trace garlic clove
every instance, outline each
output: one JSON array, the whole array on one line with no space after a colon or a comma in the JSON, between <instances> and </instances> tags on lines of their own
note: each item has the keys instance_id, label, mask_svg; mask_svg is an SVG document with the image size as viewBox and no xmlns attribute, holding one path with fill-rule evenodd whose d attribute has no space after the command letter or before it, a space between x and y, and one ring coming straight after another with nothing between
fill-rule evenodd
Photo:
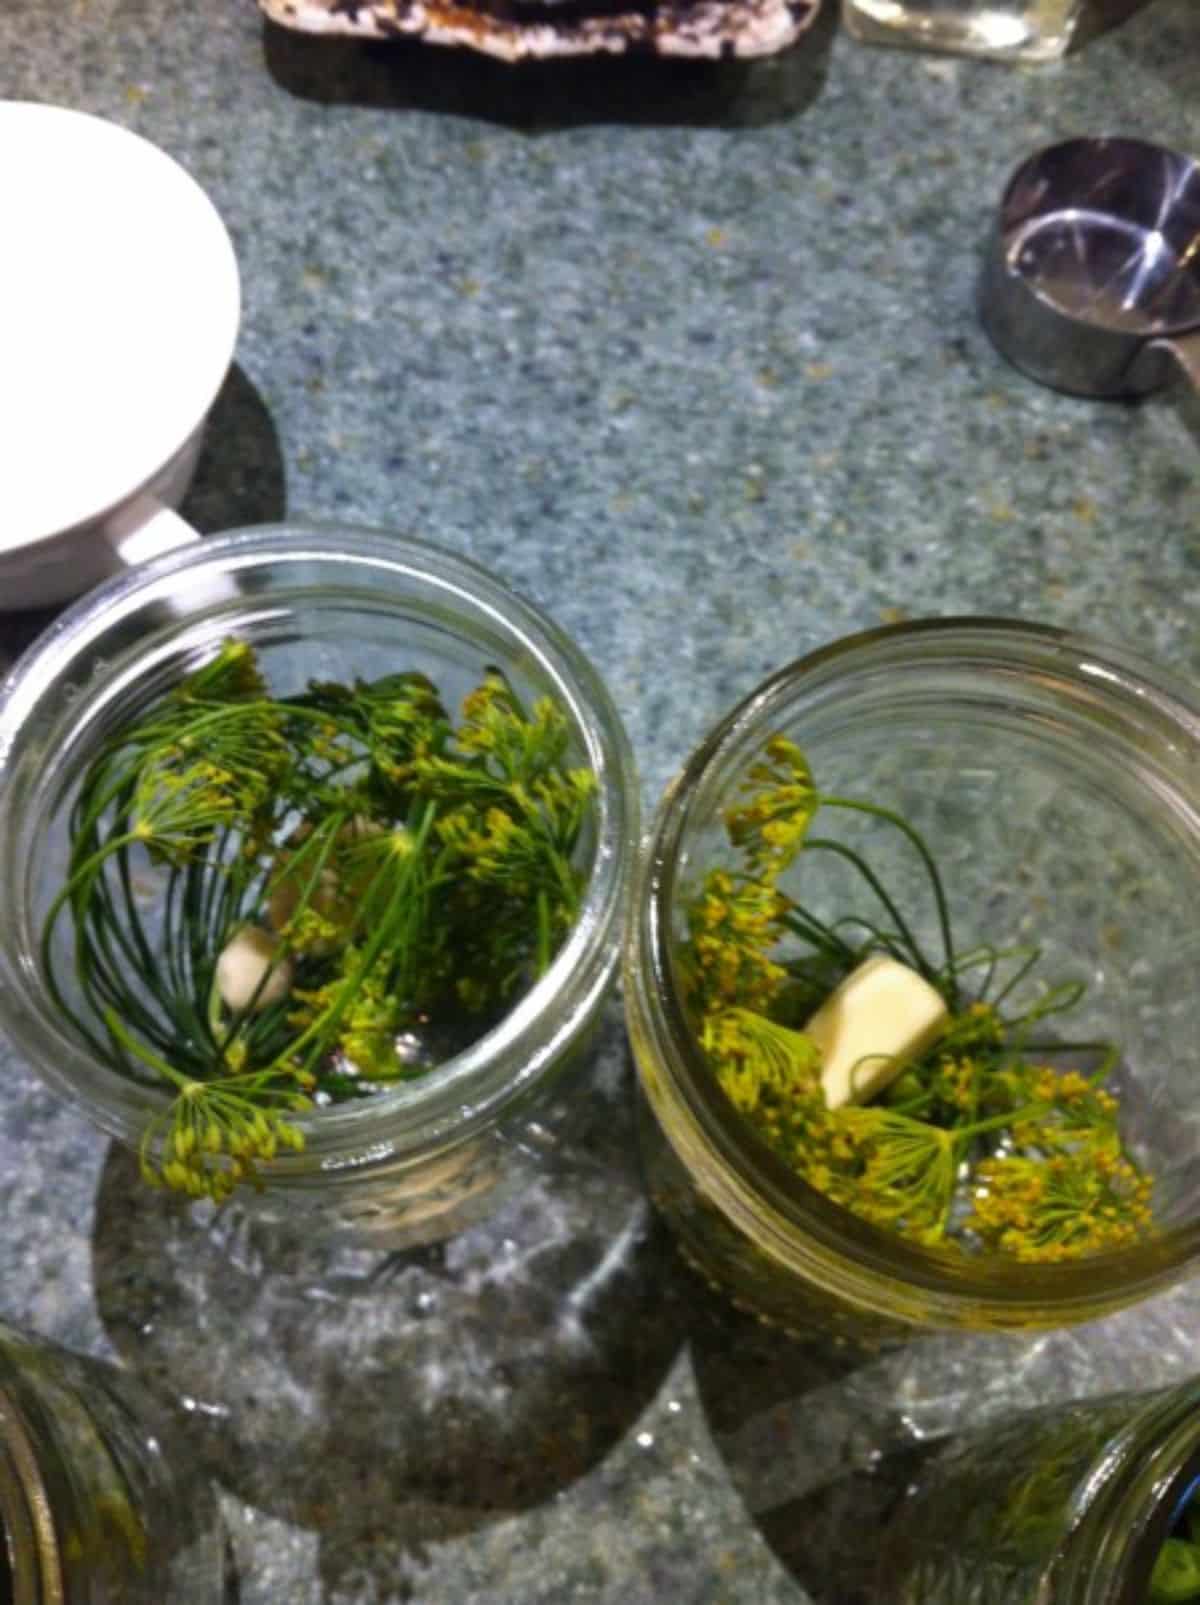
<instances>
[{"instance_id":1,"label":"garlic clove","mask_svg":"<svg viewBox=\"0 0 1200 1605\"><path fill-rule=\"evenodd\" d=\"M831 1109L867 1102L885 1089L914 1059L927 1050L943 1031L949 1015L941 995L920 974L886 954L869 957L845 978L802 1029L822 1053L822 1084L826 1105Z\"/></svg>"},{"instance_id":2,"label":"garlic clove","mask_svg":"<svg viewBox=\"0 0 1200 1605\"><path fill-rule=\"evenodd\" d=\"M216 969L216 983L222 1000L231 1011L240 1012L250 1008L257 1013L286 997L291 985L293 969L291 960L288 956L279 957L280 938L258 926L248 925L239 930L225 946L218 958Z\"/></svg>"}]
</instances>

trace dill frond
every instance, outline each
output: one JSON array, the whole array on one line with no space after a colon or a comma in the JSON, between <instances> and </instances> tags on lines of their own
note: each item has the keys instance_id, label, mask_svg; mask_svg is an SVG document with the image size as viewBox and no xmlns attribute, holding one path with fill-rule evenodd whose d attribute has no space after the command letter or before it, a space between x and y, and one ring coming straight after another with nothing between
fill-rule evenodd
<instances>
[{"instance_id":1,"label":"dill frond","mask_svg":"<svg viewBox=\"0 0 1200 1605\"><path fill-rule=\"evenodd\" d=\"M280 1153L303 1146L295 1114L420 1072L397 1049L401 1038L464 1014L494 1017L547 968L575 923L587 877L586 834L597 785L590 770L569 765L570 731L564 712L546 698L526 710L500 671L488 669L454 727L431 680L413 671L353 684L315 683L290 698L272 695L249 645L231 640L212 659L114 736L85 774L72 815L68 874L44 921L41 954L50 990L84 1042L107 1066L138 1081L170 1085L174 1102L144 1136L141 1164L148 1180L219 1200ZM266 953L251 983L226 992L238 932L243 950ZM144 907L147 878L160 889L158 908Z\"/></svg>"},{"instance_id":2,"label":"dill frond","mask_svg":"<svg viewBox=\"0 0 1200 1605\"><path fill-rule=\"evenodd\" d=\"M956 947L942 878L929 846L906 818L874 802L820 793L801 750L775 736L747 772L739 802L724 815L734 865L711 869L686 907L687 933L677 957L684 997L717 1082L735 1110L803 1180L863 1219L921 1243L970 1253L995 1252L1030 1261L1074 1258L1124 1247L1152 1233L1152 1183L1124 1150L1117 1098L1105 1085L1120 1056L1112 1043L1068 1040L1053 1033L1086 993L1077 980L1044 987L1019 1009L1010 1000L1031 994L1042 955L1037 945ZM803 1025L862 960L882 952L914 969L940 993L950 1016L938 1039L866 1107L824 1105L819 1052ZM883 877L862 854L839 839L815 836L812 823L824 808L868 814L901 834L926 871L941 953L928 953ZM835 853L851 868L868 902L827 921L780 887L782 875L812 853Z\"/></svg>"}]
</instances>

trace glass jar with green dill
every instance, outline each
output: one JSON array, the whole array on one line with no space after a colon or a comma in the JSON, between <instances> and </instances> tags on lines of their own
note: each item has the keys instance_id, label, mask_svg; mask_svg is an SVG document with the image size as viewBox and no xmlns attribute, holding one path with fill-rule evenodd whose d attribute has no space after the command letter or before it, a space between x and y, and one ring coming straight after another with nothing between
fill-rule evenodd
<instances>
[{"instance_id":1,"label":"glass jar with green dill","mask_svg":"<svg viewBox=\"0 0 1200 1605\"><path fill-rule=\"evenodd\" d=\"M444 1238L531 1184L547 1153L539 1122L569 1116L569 1079L605 1005L637 835L637 797L627 739L605 688L578 650L547 617L470 561L398 535L284 526L214 538L121 576L83 601L31 649L0 694L0 1022L45 1081L139 1153L145 1179L192 1198L250 1203L257 1221L392 1247Z\"/></svg>"},{"instance_id":2,"label":"glass jar with green dill","mask_svg":"<svg viewBox=\"0 0 1200 1605\"><path fill-rule=\"evenodd\" d=\"M1188 1272L1199 1250L1200 1094L1195 1073L1200 1011L1189 976L1198 952L1192 913L1200 886L1200 720L1189 691L1128 654L1052 630L994 620L951 620L893 627L837 643L781 671L749 695L698 747L659 809L641 875L625 959L625 1006L644 1099L640 1134L652 1193L690 1261L743 1305L784 1326L882 1341L915 1327L1050 1327L1111 1312Z\"/></svg>"},{"instance_id":3,"label":"glass jar with green dill","mask_svg":"<svg viewBox=\"0 0 1200 1605\"><path fill-rule=\"evenodd\" d=\"M1195 1380L1153 1393L1109 1395L1016 1414L987 1427L953 1436L922 1461L878 1536L878 1574L882 1591L897 1605L1107 1605L1182 1605L1200 1598L1200 1548L1195 1541L1197 1487L1200 1480L1200 1387Z\"/></svg>"},{"instance_id":4,"label":"glass jar with green dill","mask_svg":"<svg viewBox=\"0 0 1200 1605\"><path fill-rule=\"evenodd\" d=\"M1200 1600L1200 1480L1194 1480L1176 1510L1169 1533L1154 1558L1146 1605L1181 1605Z\"/></svg>"},{"instance_id":5,"label":"glass jar with green dill","mask_svg":"<svg viewBox=\"0 0 1200 1605\"><path fill-rule=\"evenodd\" d=\"M250 645L230 638L210 661L112 736L89 766L72 808L67 875L45 918L40 952L51 996L95 1055L119 1073L168 1086L172 1102L142 1135L144 1179L220 1202L283 1149L302 1150L305 1138L292 1116L423 1075L479 1035L546 972L576 920L586 876L577 852L596 786L594 773L568 763L566 718L548 697L526 709L500 670L491 668L466 699L456 725L427 675L401 671L371 682L313 683L295 695L279 695L267 686ZM74 1000L64 981L67 958L78 990Z\"/></svg>"}]
</instances>

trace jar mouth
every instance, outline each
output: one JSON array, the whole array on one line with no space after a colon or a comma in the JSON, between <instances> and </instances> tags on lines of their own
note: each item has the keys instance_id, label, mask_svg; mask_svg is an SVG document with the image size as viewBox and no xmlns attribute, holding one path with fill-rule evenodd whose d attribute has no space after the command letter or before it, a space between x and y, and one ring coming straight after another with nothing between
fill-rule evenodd
<instances>
[{"instance_id":1,"label":"jar mouth","mask_svg":"<svg viewBox=\"0 0 1200 1605\"><path fill-rule=\"evenodd\" d=\"M0 925L0 1005L4 1024L40 1074L113 1135L134 1140L171 1098L96 1062L56 1015L41 977L29 849L52 788L46 776L63 756L76 774L88 760L88 740L78 730L110 728L122 703L151 700L233 634L283 644L285 653L306 647L306 620L345 634L345 619L362 617L364 633L395 637L396 668L403 668L409 636L453 664L510 665L556 700L568 719L573 749L596 776L589 876L574 927L544 973L491 1028L427 1075L363 1099L296 1117L307 1141L304 1153L271 1161L271 1175L358 1167L460 1141L538 1083L589 1018L613 974L637 838L638 797L629 738L603 683L581 651L549 618L470 559L413 538L342 526L284 524L214 536L115 578L72 607L29 649L0 688L0 884L7 907Z\"/></svg>"},{"instance_id":2,"label":"jar mouth","mask_svg":"<svg viewBox=\"0 0 1200 1605\"><path fill-rule=\"evenodd\" d=\"M1074 1492L1064 1520L1064 1537L1053 1566L1055 1595L1067 1605L1142 1605L1149 1598L1151 1576L1164 1542L1200 1487L1200 1390L1194 1380L1147 1396L1132 1420L1110 1439Z\"/></svg>"},{"instance_id":3,"label":"jar mouth","mask_svg":"<svg viewBox=\"0 0 1200 1605\"><path fill-rule=\"evenodd\" d=\"M652 1070L638 1060L643 1083L670 1140L672 1122L682 1117L687 1139L708 1156L704 1185L725 1212L779 1261L859 1307L918 1324L1043 1327L1088 1319L1134 1302L1181 1275L1200 1253L1200 1221L1164 1226L1140 1244L1050 1264L927 1246L856 1216L812 1187L765 1145L725 1098L688 1020L676 972L679 912L701 819L712 820L721 791L776 730L790 725L804 748L802 717L825 718L850 684L873 687L880 707L904 673L944 676L950 698L965 698L971 678L990 676L993 696L1019 698L1028 685L1138 753L1146 788L1173 810L1173 830L1194 846L1200 886L1200 799L1189 794L1189 768L1200 761L1200 711L1183 685L1129 653L1056 628L983 615L903 623L849 636L781 668L742 700L691 755L659 806L639 871L626 959L626 997L635 1029L646 1039Z\"/></svg>"}]
</instances>

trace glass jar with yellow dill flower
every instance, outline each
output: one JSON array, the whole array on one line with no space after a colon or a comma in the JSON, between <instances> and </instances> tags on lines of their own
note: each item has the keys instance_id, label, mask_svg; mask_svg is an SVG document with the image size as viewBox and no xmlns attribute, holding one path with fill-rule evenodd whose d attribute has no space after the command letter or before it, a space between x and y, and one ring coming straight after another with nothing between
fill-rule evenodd
<instances>
[{"instance_id":1,"label":"glass jar with yellow dill flower","mask_svg":"<svg viewBox=\"0 0 1200 1605\"><path fill-rule=\"evenodd\" d=\"M336 1233L392 1247L439 1238L472 1222L526 1182L541 1153L527 1132L581 1052L613 976L637 830L637 795L623 726L594 670L548 618L470 561L396 535L282 526L211 539L115 579L69 611L18 663L0 698L0 1021L49 1084L138 1151L147 1183L222 1205L233 1193L310 1237Z\"/></svg>"},{"instance_id":2,"label":"glass jar with yellow dill flower","mask_svg":"<svg viewBox=\"0 0 1200 1605\"><path fill-rule=\"evenodd\" d=\"M920 1467L880 1536L877 1571L887 1598L896 1605L1062 1605L1183 1605L1200 1597L1200 1383L1194 1381L1152 1393L1112 1395L1025 1413L951 1439Z\"/></svg>"},{"instance_id":3,"label":"glass jar with yellow dill flower","mask_svg":"<svg viewBox=\"0 0 1200 1605\"><path fill-rule=\"evenodd\" d=\"M743 1305L790 1328L885 1340L914 1327L1045 1328L1113 1311L1188 1273L1200 1246L1196 1001L1188 976L1198 952L1191 913L1200 884L1200 705L1189 689L1125 652L1047 628L970 618L900 626L844 640L779 672L730 714L694 754L659 809L641 872L626 955L626 1009L644 1097L642 1129L650 1189L692 1262Z\"/></svg>"}]
</instances>

